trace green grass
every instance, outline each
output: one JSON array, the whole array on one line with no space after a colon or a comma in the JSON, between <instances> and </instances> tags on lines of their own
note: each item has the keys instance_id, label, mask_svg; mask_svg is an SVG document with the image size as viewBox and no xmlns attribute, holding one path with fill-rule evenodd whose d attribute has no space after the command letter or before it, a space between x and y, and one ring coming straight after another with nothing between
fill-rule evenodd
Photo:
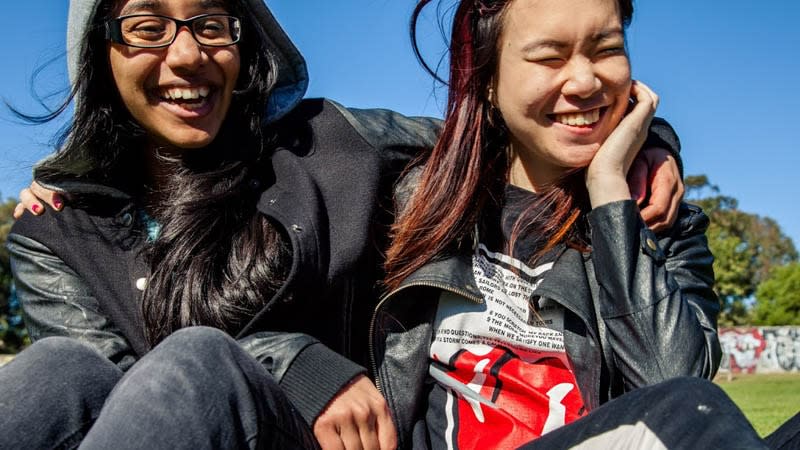
<instances>
[{"instance_id":1,"label":"green grass","mask_svg":"<svg viewBox=\"0 0 800 450\"><path fill-rule=\"evenodd\" d=\"M761 437L766 436L800 411L800 373L788 373L786 374L741 375L735 375L733 381L727 381L725 374L718 376L715 381L733 400L744 413Z\"/></svg>"}]
</instances>

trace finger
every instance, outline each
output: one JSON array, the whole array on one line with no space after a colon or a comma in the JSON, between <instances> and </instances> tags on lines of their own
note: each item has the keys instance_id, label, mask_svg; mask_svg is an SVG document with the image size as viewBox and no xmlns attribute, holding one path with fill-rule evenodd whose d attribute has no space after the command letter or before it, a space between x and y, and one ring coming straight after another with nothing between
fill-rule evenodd
<instances>
[{"instance_id":1,"label":"finger","mask_svg":"<svg viewBox=\"0 0 800 450\"><path fill-rule=\"evenodd\" d=\"M15 220L21 218L25 211L25 207L22 203L18 203L15 207L13 213L13 217Z\"/></svg>"},{"instance_id":2,"label":"finger","mask_svg":"<svg viewBox=\"0 0 800 450\"><path fill-rule=\"evenodd\" d=\"M671 155L665 153L658 163L652 167L649 205L642 209L642 217L654 231L662 231L672 226L677 218L679 209L685 190L677 165ZM661 149L661 153L667 152Z\"/></svg>"},{"instance_id":3,"label":"finger","mask_svg":"<svg viewBox=\"0 0 800 450\"><path fill-rule=\"evenodd\" d=\"M58 211L63 208L63 200L62 196L58 193L52 190L47 189L42 186L35 181L31 184L30 189L35 196L42 201L46 202L48 204L54 209Z\"/></svg>"},{"instance_id":4,"label":"finger","mask_svg":"<svg viewBox=\"0 0 800 450\"><path fill-rule=\"evenodd\" d=\"M654 112L657 108L660 100L658 95L647 85L645 83L638 80L633 80L632 84L631 95L635 96L637 100L637 104L640 102L651 107Z\"/></svg>"},{"instance_id":5,"label":"finger","mask_svg":"<svg viewBox=\"0 0 800 450\"><path fill-rule=\"evenodd\" d=\"M370 419L366 422L359 425L359 431L362 448L365 450L380 450L380 443L377 428L376 419L374 415L370 415Z\"/></svg>"},{"instance_id":6,"label":"finger","mask_svg":"<svg viewBox=\"0 0 800 450\"><path fill-rule=\"evenodd\" d=\"M20 202L26 210L30 211L33 215L39 215L44 212L44 208L42 204L32 192L29 188L25 188L19 193Z\"/></svg>"},{"instance_id":7,"label":"finger","mask_svg":"<svg viewBox=\"0 0 800 450\"><path fill-rule=\"evenodd\" d=\"M365 394L369 397L363 398L357 402L352 403L349 411L351 415L353 425L357 431L359 439L360 448L367 450L378 450L379 446L376 424L376 417L372 407L375 402L370 399L369 395L369 390L364 388L374 388L369 380L366 380L368 384L360 383L357 388L366 391ZM357 448L355 447L349 447L346 441L346 448Z\"/></svg>"},{"instance_id":8,"label":"finger","mask_svg":"<svg viewBox=\"0 0 800 450\"><path fill-rule=\"evenodd\" d=\"M669 227L674 219L675 213L681 198L676 191L678 184L670 183L659 183L657 180L664 177L654 177L650 198L648 204L641 212L645 222L654 232L662 231Z\"/></svg>"},{"instance_id":9,"label":"finger","mask_svg":"<svg viewBox=\"0 0 800 450\"><path fill-rule=\"evenodd\" d=\"M346 421L340 424L339 429L339 436L343 445L345 450L363 450L363 447L360 434L359 429L353 421Z\"/></svg>"},{"instance_id":10,"label":"finger","mask_svg":"<svg viewBox=\"0 0 800 450\"><path fill-rule=\"evenodd\" d=\"M645 157L640 154L634 160L629 170L627 178L628 183L631 194L631 198L635 200L638 205L642 206L647 194L648 176L648 165Z\"/></svg>"},{"instance_id":11,"label":"finger","mask_svg":"<svg viewBox=\"0 0 800 450\"><path fill-rule=\"evenodd\" d=\"M337 430L332 426L315 426L313 431L316 439L323 450L344 450L345 448Z\"/></svg>"},{"instance_id":12,"label":"finger","mask_svg":"<svg viewBox=\"0 0 800 450\"><path fill-rule=\"evenodd\" d=\"M382 398L381 399L383 406L383 410L377 417L376 423L379 443L381 450L392 450L396 449L398 445L396 429L389 410L388 406Z\"/></svg>"}]
</instances>

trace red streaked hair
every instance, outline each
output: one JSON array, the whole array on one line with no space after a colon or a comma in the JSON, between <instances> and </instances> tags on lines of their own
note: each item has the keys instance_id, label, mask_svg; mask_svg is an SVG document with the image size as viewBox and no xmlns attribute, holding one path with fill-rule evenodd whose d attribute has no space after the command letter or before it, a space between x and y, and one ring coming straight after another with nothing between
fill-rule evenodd
<instances>
[{"instance_id":1,"label":"red streaked hair","mask_svg":"<svg viewBox=\"0 0 800 450\"><path fill-rule=\"evenodd\" d=\"M488 100L488 90L497 69L498 45L504 14L512 0L461 0L454 14L449 51L450 56L448 101L443 128L439 140L429 155L421 159L425 164L413 195L392 229L393 241L387 252L385 285L389 290L397 288L404 279L433 259L455 250L461 243L467 241L486 206L501 204L509 172L508 137L502 118ZM546 246L535 255L534 259L560 243L586 249L580 219L588 209L588 197L583 179L583 170L569 175L540 195L514 226L510 246L517 237L539 232L546 240ZM432 0L420 0L412 15L410 30L414 52L424 68L438 80L442 81L422 57L416 39L417 22L422 11ZM631 0L618 0L623 26L630 22L633 10Z\"/></svg>"}]
</instances>

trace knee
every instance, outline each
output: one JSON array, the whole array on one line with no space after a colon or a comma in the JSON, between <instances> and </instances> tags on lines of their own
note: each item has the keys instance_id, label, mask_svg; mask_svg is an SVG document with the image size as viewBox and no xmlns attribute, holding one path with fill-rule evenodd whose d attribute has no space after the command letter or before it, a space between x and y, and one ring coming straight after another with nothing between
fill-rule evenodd
<instances>
[{"instance_id":1,"label":"knee","mask_svg":"<svg viewBox=\"0 0 800 450\"><path fill-rule=\"evenodd\" d=\"M79 374L83 377L90 376L94 378L109 377L116 379L121 375L121 371L109 360L88 344L72 338L55 336L38 340L20 354L20 359L24 360L33 371L36 366L52 372L55 368L64 378Z\"/></svg>"},{"instance_id":2,"label":"knee","mask_svg":"<svg viewBox=\"0 0 800 450\"><path fill-rule=\"evenodd\" d=\"M166 398L172 393L180 392L185 401L204 402L213 402L230 397L244 382L247 386L251 381L252 365L259 364L245 353L236 341L227 334L217 329L206 327L189 327L175 332L156 346L129 370L120 390L126 392L131 388L137 397L147 392L151 392L155 398L162 397Z\"/></svg>"},{"instance_id":3,"label":"knee","mask_svg":"<svg viewBox=\"0 0 800 450\"><path fill-rule=\"evenodd\" d=\"M11 383L21 386L35 386L36 395L40 397L50 397L62 399L78 397L85 399L95 398L103 399L122 377L122 371L113 363L87 344L74 339L62 337L48 337L38 341L19 354L8 368L0 373L0 384Z\"/></svg>"},{"instance_id":4,"label":"knee","mask_svg":"<svg viewBox=\"0 0 800 450\"><path fill-rule=\"evenodd\" d=\"M707 413L713 410L728 406L732 402L727 395L719 386L708 380L696 377L680 377L665 381L653 387L652 397L662 399L669 403L669 399L680 403L683 408L694 406L698 413Z\"/></svg>"},{"instance_id":5,"label":"knee","mask_svg":"<svg viewBox=\"0 0 800 450\"><path fill-rule=\"evenodd\" d=\"M134 368L140 370L145 369L149 371L168 374L190 374L192 380L199 381L207 376L213 379L227 363L235 358L237 342L223 331L209 327L195 326L179 330L169 336L150 351Z\"/></svg>"},{"instance_id":6,"label":"knee","mask_svg":"<svg viewBox=\"0 0 800 450\"><path fill-rule=\"evenodd\" d=\"M237 345L235 340L226 333L218 329L204 326L194 326L181 329L175 332L166 338L153 349L151 353L168 353L192 355L193 357L202 358L206 357L215 358L229 349L231 345Z\"/></svg>"}]
</instances>

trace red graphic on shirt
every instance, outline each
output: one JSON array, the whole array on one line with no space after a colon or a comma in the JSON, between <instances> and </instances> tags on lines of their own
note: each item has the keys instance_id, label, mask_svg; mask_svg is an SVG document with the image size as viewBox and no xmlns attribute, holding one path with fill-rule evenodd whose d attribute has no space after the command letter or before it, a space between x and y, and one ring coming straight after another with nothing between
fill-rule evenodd
<instances>
[{"instance_id":1,"label":"red graphic on shirt","mask_svg":"<svg viewBox=\"0 0 800 450\"><path fill-rule=\"evenodd\" d=\"M455 430L454 442L456 448L471 449L484 448L488 449L515 448L580 417L583 412L583 402L573 374L559 359L550 357L531 363L522 360L509 350L497 347L484 355L477 355L467 351L458 351L451 362L452 370L446 374L461 383L467 391L458 395L454 410Z\"/></svg>"}]
</instances>

